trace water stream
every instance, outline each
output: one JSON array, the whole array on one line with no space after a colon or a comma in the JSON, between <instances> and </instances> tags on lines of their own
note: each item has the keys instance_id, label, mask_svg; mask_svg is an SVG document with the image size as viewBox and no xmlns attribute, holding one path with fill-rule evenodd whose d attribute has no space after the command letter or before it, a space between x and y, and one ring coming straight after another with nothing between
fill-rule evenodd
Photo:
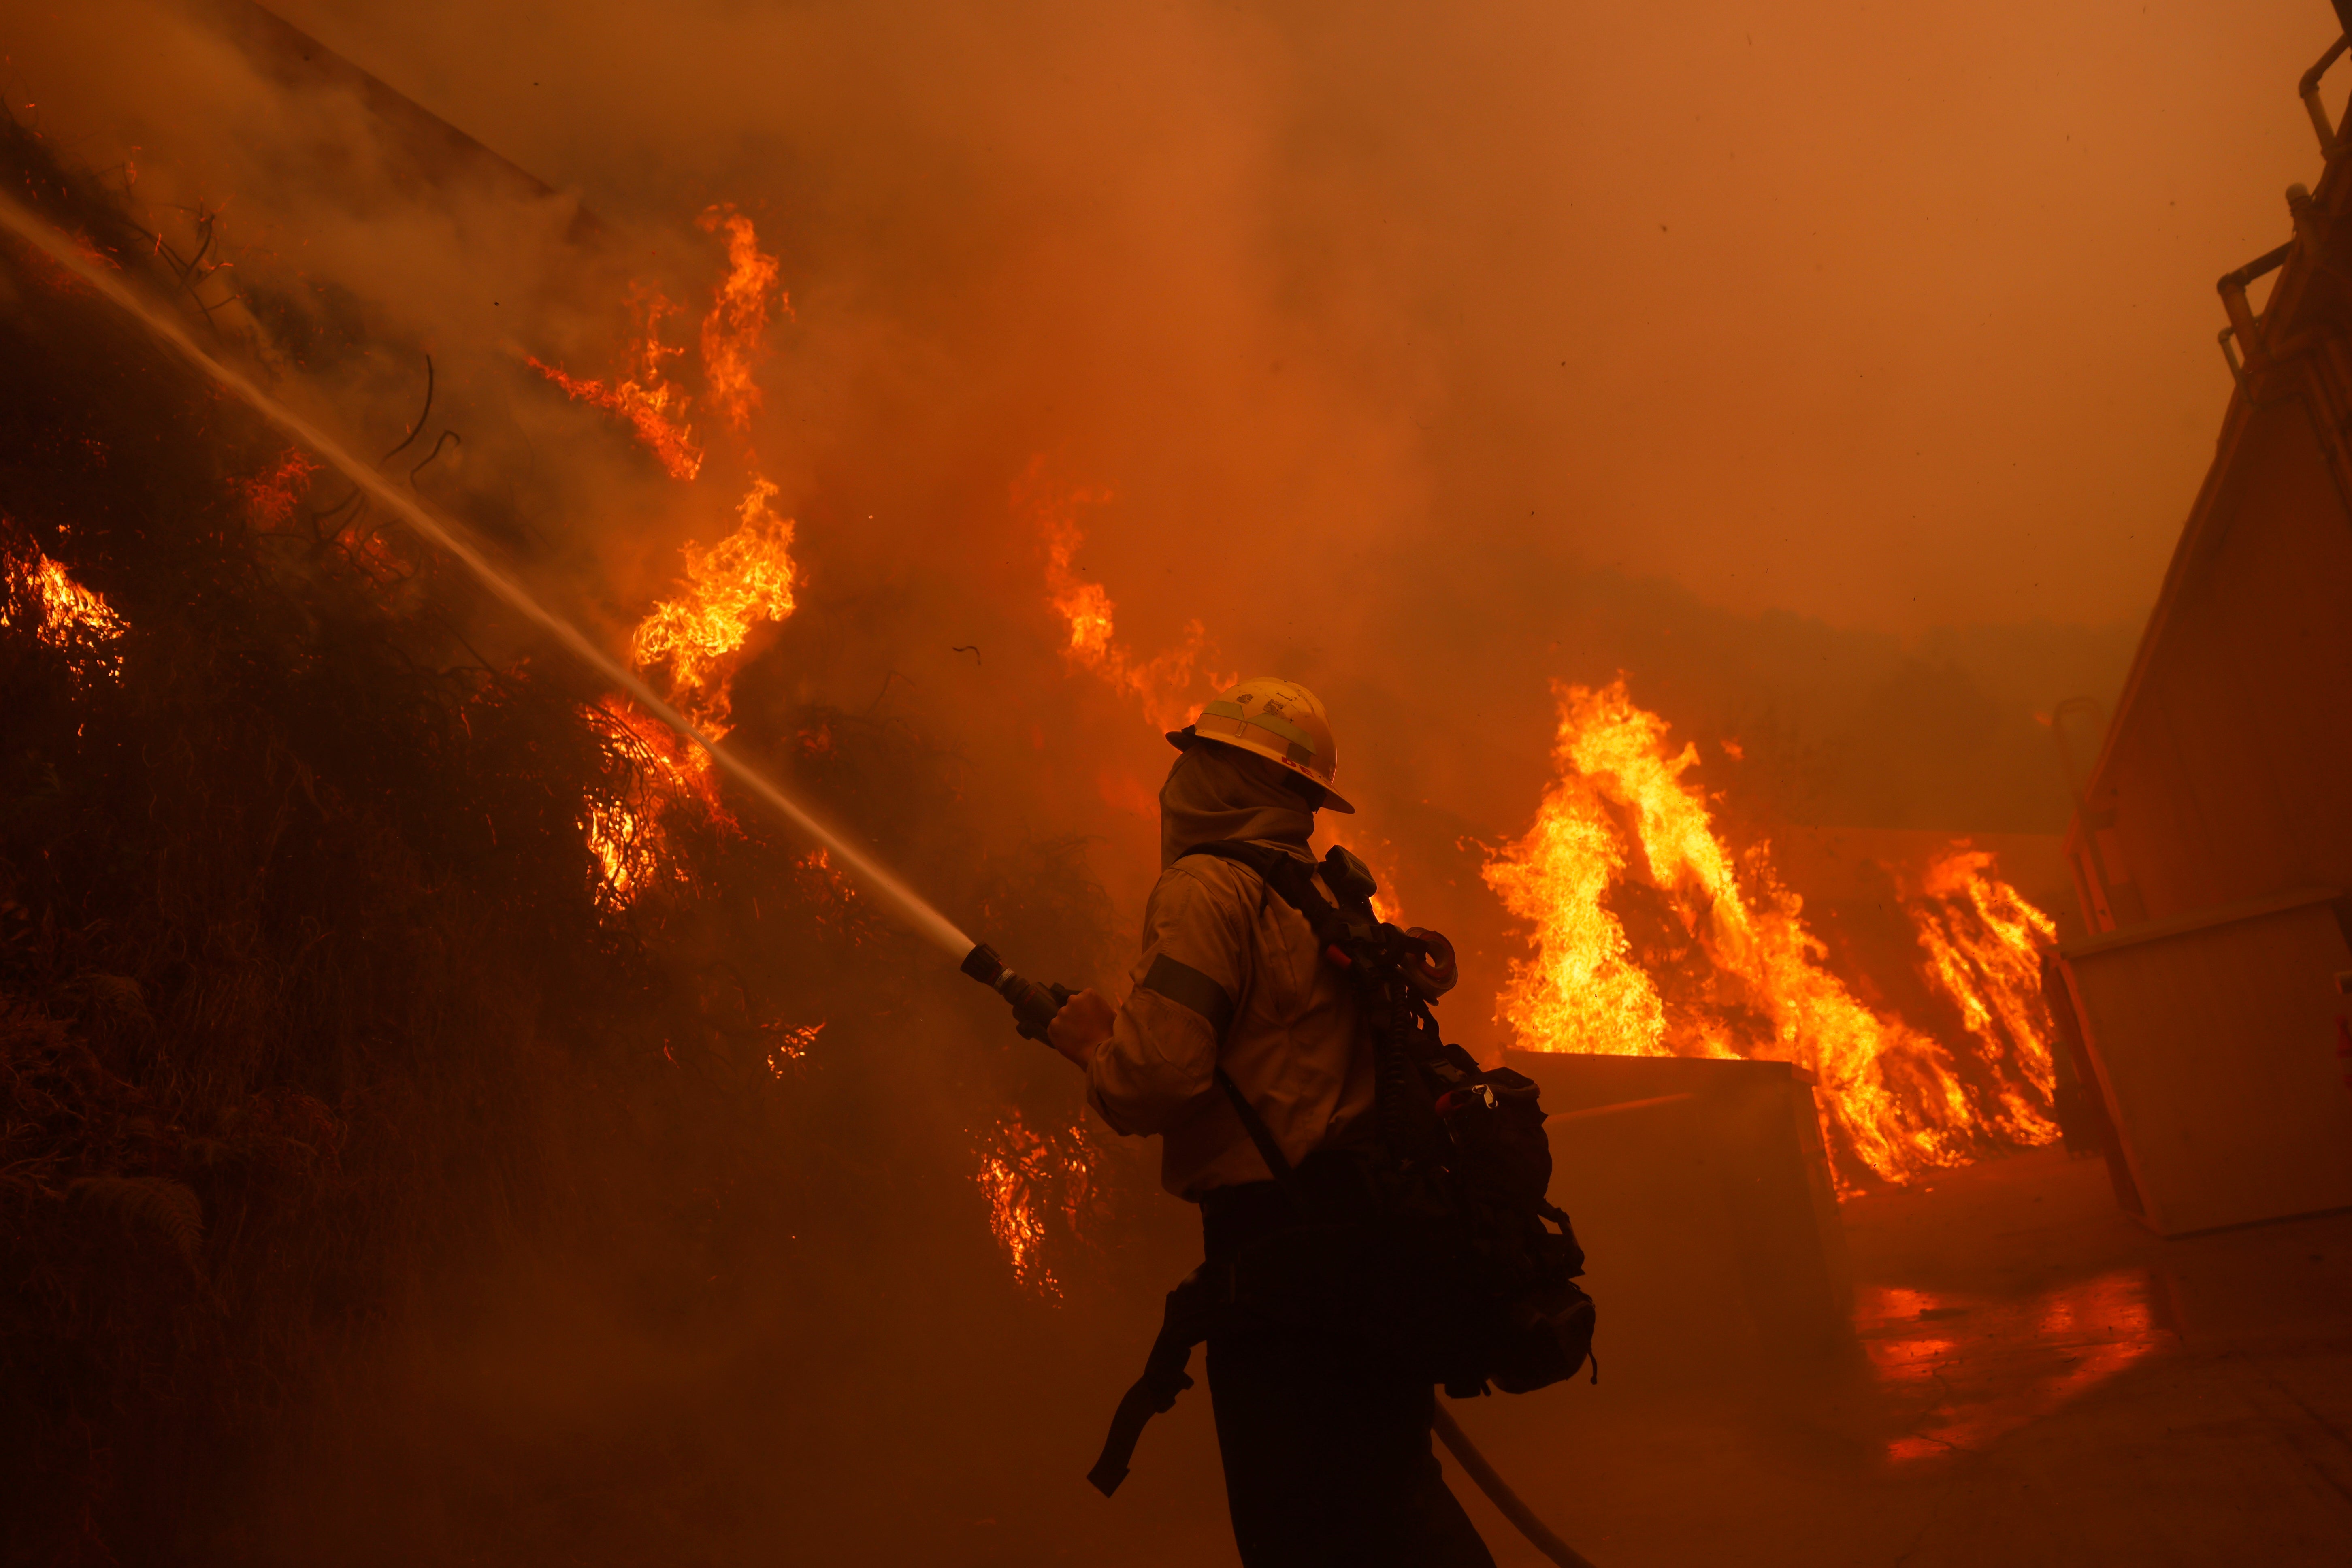
<instances>
[{"instance_id":1,"label":"water stream","mask_svg":"<svg viewBox=\"0 0 2352 1568\"><path fill-rule=\"evenodd\" d=\"M319 428L270 396L246 376L213 357L175 321L150 305L51 226L7 196L0 195L0 223L131 316L162 342L342 474L425 538L463 563L488 589L550 633L612 685L704 751L717 764L799 831L824 846L870 891L877 895L917 932L960 961L974 948L973 941L877 861L810 813L756 769L704 733L635 673L495 564L456 522L440 517Z\"/></svg>"}]
</instances>

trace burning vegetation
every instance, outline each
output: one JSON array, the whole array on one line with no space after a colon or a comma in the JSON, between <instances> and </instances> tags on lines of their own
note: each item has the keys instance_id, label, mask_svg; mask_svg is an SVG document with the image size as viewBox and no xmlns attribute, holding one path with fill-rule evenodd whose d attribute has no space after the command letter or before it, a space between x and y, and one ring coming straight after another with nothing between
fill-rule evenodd
<instances>
[{"instance_id":1,"label":"burning vegetation","mask_svg":"<svg viewBox=\"0 0 2352 1568\"><path fill-rule=\"evenodd\" d=\"M1097 1185L1097 1153L1083 1122L1043 1134L1029 1129L1016 1110L1003 1116L981 1143L981 1167L974 1179L987 1200L990 1227L1015 1279L1039 1299L1060 1300L1065 1289L1053 1267L1053 1255L1070 1245L1086 1245L1093 1221L1108 1216L1109 1207Z\"/></svg>"},{"instance_id":2,"label":"burning vegetation","mask_svg":"<svg viewBox=\"0 0 2352 1568\"><path fill-rule=\"evenodd\" d=\"M786 1398L860 1405L872 1382L857 1366L877 1331L901 1345L891 1370L1001 1407L1003 1380L950 1367L877 1236L1003 1293L961 1309L985 1333L1018 1335L1029 1289L1099 1289L1058 1263L1077 1217L1116 1203L1122 1170L1076 1176L1069 1139L1003 1148L1009 1203L1028 1205L1028 1272L1004 1268L961 1107L1047 1105L1045 1071L944 973L935 983L824 855L733 808L719 781L665 729L591 686L455 574L407 569L346 486L136 336L105 302L10 240L0 241L0 287L32 303L0 319L0 1404L14 1507L0 1512L0 1556L39 1562L251 1561L257 1531L288 1543L373 1534L381 1550L433 1561L477 1554L487 1536L359 1479L454 1463L474 1479L529 1473L464 1407L469 1356L573 1389L646 1353L614 1327L577 1339L583 1304L683 1347L740 1339L738 1409L698 1394L640 1499L608 1510L596 1561L660 1556L680 1505L723 1521L772 1484L730 1463L730 1442ZM1075 844L987 851L950 755L908 726L765 691L755 743L832 815L1023 945L1096 963L1108 921ZM653 595L633 652L714 729L730 724L750 633L796 610L793 531L751 458L716 544L688 546L682 582ZM187 299L180 278L111 195L6 125L7 181L161 299ZM730 430L757 389L725 378L757 363L761 260L748 220L721 221L731 259L709 333L710 406ZM689 497L698 473L676 352L657 349L648 330L618 396L664 479ZM224 301L214 314L275 353L302 318ZM929 1094L909 1104L903 1072L909 1049L936 1050ZM853 1346L814 1381L794 1346ZM417 344L375 340L362 349L421 365ZM645 1468L622 1436L601 1463Z\"/></svg>"},{"instance_id":3,"label":"burning vegetation","mask_svg":"<svg viewBox=\"0 0 2352 1568\"><path fill-rule=\"evenodd\" d=\"M1948 1040L1859 999L1805 921L1802 900L1781 884L1764 839L1736 854L1716 827L1695 743L1673 748L1665 721L1634 703L1622 679L1604 689L1562 688L1554 756L1559 770L1528 833L1494 854L1485 876L1512 913L1532 925L1536 956L1515 963L1498 1006L1524 1047L1537 1050L1763 1058L1790 1061L1816 1077L1838 1175L1850 1191L1870 1181L1900 1182L1999 1149L2053 1142L2052 1027L2039 998L2039 944L2051 939L2053 924L1992 872L1991 857L1958 847L1934 864L1906 910L1917 934L1919 971L1964 1020L1965 1034Z\"/></svg>"},{"instance_id":4,"label":"burning vegetation","mask_svg":"<svg viewBox=\"0 0 2352 1568\"><path fill-rule=\"evenodd\" d=\"M216 1495L245 1497L374 1401L397 1405L415 1393L386 1371L426 1312L430 1281L486 1292L512 1258L609 1290L617 1314L673 1325L677 1342L915 1343L983 1406L996 1396L930 1343L931 1268L983 1267L1014 1308L1142 1287L1147 1302L1167 1283L1121 1253L1150 1182L1096 1142L1057 1064L909 957L901 936L822 851L741 811L704 753L615 693L586 682L463 583L438 573L310 453L226 407L126 333L55 268L10 246L0 260L38 309L7 316L0 430L0 1262L9 1270L18 1364L56 1363L70 1375L9 1386L9 1458L51 1500L0 1527L16 1554L239 1557ZM1676 749L1622 683L1562 689L1558 776L1525 836L1494 852L1486 880L1534 933L1498 1004L1520 1044L1534 1049L1782 1058L1819 1079L1838 1175L1849 1192L2055 1137L2035 946L2053 934L1984 853L1956 845L1903 889L1936 1018L1912 1017L1831 956L1759 840L1734 849L1717 823L1695 747ZM761 462L762 361L772 323L792 320L779 259L734 208L699 216L725 257L696 331L694 312L642 279L628 287L625 330L606 374L576 377L545 358L500 356L521 400L613 416L602 438L675 502L679 569L623 605L628 661L713 739L730 736L1011 948L1051 955L1073 978L1116 973L1118 925L1076 837L1010 847L983 831L954 741L873 704L854 711L816 702L777 676L775 653L823 601L795 552L807 542ZM1194 621L1145 658L1118 633L1117 605L1083 562L1086 513L1110 492L1062 484L1035 458L1013 480L1011 512L1043 556L1044 601L1057 618L1046 668L1100 683L1159 730L1189 722L1218 644ZM158 237L17 131L13 182L40 194L110 267L185 295ZM243 300L196 300L259 353L302 344L323 375L375 356L426 364L421 342L354 338L327 355L319 326L259 282ZM414 479L458 442L466 410L380 434ZM450 509L525 555L530 536L461 486ZM656 1555L669 1537L668 1500L613 1552ZM1358 840L1386 884L1402 837ZM677 1438L679 1474L724 1434Z\"/></svg>"},{"instance_id":5,"label":"burning vegetation","mask_svg":"<svg viewBox=\"0 0 2352 1568\"><path fill-rule=\"evenodd\" d=\"M63 658L77 684L96 674L120 679L119 658L113 646L126 629L126 624L101 596L75 581L60 563L51 559L29 538L10 538L8 531L0 532L0 627L28 635ZM7 531L8 521L0 515L0 531Z\"/></svg>"}]
</instances>

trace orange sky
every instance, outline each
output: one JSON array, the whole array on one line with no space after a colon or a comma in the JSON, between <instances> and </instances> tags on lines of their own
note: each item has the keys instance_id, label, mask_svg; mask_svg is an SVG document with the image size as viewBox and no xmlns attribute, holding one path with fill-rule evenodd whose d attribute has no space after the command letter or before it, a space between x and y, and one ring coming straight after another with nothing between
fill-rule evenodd
<instances>
[{"instance_id":1,"label":"orange sky","mask_svg":"<svg viewBox=\"0 0 2352 1568\"><path fill-rule=\"evenodd\" d=\"M665 7L289 0L284 12L455 122L604 211L648 215L710 194L770 204L805 298L835 290L986 363L987 396L1029 400L1024 438L1062 447L1129 504L1132 539L1104 537L1106 567L1140 586L1169 566L1171 533L1213 546L1280 528L1297 556L1342 554L1351 537L1431 534L1466 577L1599 563L1670 578L1733 610L1778 608L1901 633L1948 621L2113 621L2143 612L2204 465L2227 392L2211 279L2287 235L2282 189L2319 164L2293 85L2334 31L2326 5L2050 1L2030 6L1913 7L1832 0L1643 5L803 7L781 16L704 2Z\"/></svg>"}]
</instances>

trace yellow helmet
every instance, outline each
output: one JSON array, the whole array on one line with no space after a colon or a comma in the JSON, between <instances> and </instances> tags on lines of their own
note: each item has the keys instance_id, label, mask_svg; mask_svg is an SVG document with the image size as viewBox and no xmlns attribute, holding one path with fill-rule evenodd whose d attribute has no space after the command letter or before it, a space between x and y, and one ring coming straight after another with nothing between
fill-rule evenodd
<instances>
[{"instance_id":1,"label":"yellow helmet","mask_svg":"<svg viewBox=\"0 0 2352 1568\"><path fill-rule=\"evenodd\" d=\"M1323 791L1325 807L1349 814L1356 809L1330 788L1336 764L1336 748L1324 705L1310 690L1293 681L1273 677L1258 677L1238 683L1204 706L1194 724L1166 737L1180 749L1196 739L1213 741L1263 756L1309 780Z\"/></svg>"}]
</instances>

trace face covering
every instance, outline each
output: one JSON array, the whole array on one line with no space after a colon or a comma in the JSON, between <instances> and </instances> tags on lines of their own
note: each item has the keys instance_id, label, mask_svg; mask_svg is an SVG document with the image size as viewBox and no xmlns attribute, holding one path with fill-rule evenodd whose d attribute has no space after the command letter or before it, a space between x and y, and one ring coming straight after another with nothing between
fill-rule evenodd
<instances>
[{"instance_id":1,"label":"face covering","mask_svg":"<svg viewBox=\"0 0 2352 1568\"><path fill-rule=\"evenodd\" d=\"M1284 782L1286 775L1276 763L1215 742L1194 742L1178 758L1160 791L1163 868L1197 844L1222 841L1277 843L1305 851L1314 826L1313 809Z\"/></svg>"}]
</instances>

